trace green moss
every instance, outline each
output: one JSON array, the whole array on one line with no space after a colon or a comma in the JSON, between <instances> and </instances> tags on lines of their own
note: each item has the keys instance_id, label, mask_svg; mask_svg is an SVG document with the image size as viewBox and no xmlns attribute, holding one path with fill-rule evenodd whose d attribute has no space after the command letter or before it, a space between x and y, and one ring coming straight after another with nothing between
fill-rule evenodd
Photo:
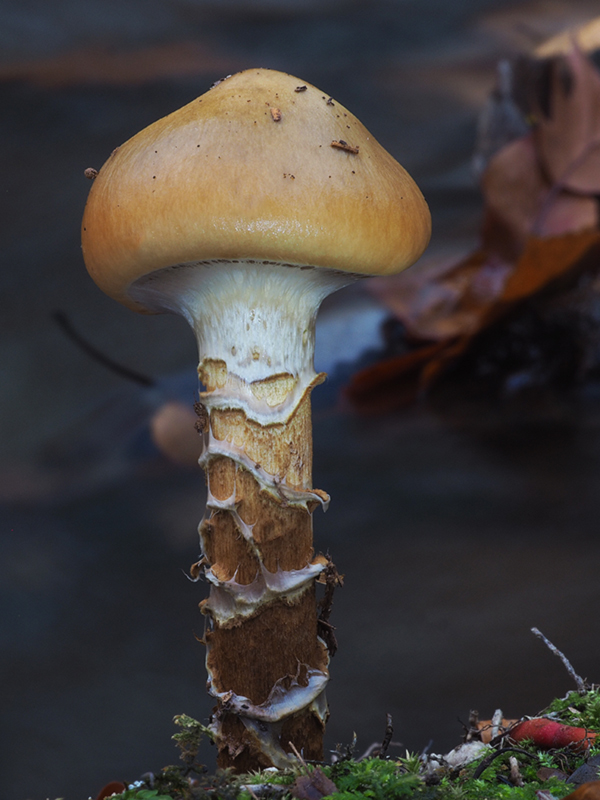
<instances>
[{"instance_id":1,"label":"green moss","mask_svg":"<svg viewBox=\"0 0 600 800\"><path fill-rule=\"evenodd\" d=\"M488 757L496 751L488 749L476 760L459 770L440 769L432 772L419 755L407 753L397 760L373 758L355 761L347 757L330 766L321 765L322 772L336 784L338 791L327 800L445 800L538 800L536 792L543 790L560 800L575 788L555 777L543 782L537 776L542 766L570 774L592 756L600 754L600 744L583 752L568 747L550 751L539 751L529 742L520 742L517 750L503 749L491 762ZM238 776L226 771L210 776L205 775L203 766L196 761L201 738L212 735L210 729L185 714L174 718L180 730L173 736L179 748L182 765L166 767L154 777L152 786L139 782L119 796L119 800L253 800L252 792L241 787L261 785L260 797L290 800L292 785L299 775L310 775L312 767L303 766L292 770L267 772ZM565 698L554 700L539 716L550 716L566 724L600 731L600 690L593 686L587 693L570 692ZM517 759L524 785L519 788L510 782L510 755Z\"/></svg>"},{"instance_id":2,"label":"green moss","mask_svg":"<svg viewBox=\"0 0 600 800\"><path fill-rule=\"evenodd\" d=\"M552 702L540 715L544 716L551 715L568 725L600 731L600 687L594 687L584 694L574 691L569 693L566 697Z\"/></svg>"},{"instance_id":3,"label":"green moss","mask_svg":"<svg viewBox=\"0 0 600 800\"><path fill-rule=\"evenodd\" d=\"M129 789L117 796L123 800L173 800L173 798L169 795L160 794L158 790L155 789L139 788Z\"/></svg>"},{"instance_id":4,"label":"green moss","mask_svg":"<svg viewBox=\"0 0 600 800\"><path fill-rule=\"evenodd\" d=\"M506 778L506 764L488 768L478 780L472 778L475 767L471 765L457 776L445 776L435 785L428 785L421 776L404 771L399 762L372 758L359 762L347 761L321 769L335 782L339 792L328 796L327 800L399 800L405 798L412 800L537 800L536 792L542 788L557 798L562 798L575 788L554 778L542 783L536 779L529 781L522 787L516 787L503 782ZM177 789L167 794L145 788L130 789L119 796L121 800L210 800L253 800L250 792L241 789L241 785L269 784L275 787L282 785L290 788L298 772L281 772L275 773L260 773L247 776L233 776L229 774L221 774L205 780L202 785L186 786L184 790ZM288 792L271 796L287 800L292 796Z\"/></svg>"},{"instance_id":5,"label":"green moss","mask_svg":"<svg viewBox=\"0 0 600 800\"><path fill-rule=\"evenodd\" d=\"M360 762L346 761L339 762L326 771L339 790L334 796L340 800L354 800L358 798L368 798L374 800L385 800L389 798L403 798L413 796L416 789L422 785L422 780L418 775L408 772L402 772L397 762L371 758Z\"/></svg>"}]
</instances>

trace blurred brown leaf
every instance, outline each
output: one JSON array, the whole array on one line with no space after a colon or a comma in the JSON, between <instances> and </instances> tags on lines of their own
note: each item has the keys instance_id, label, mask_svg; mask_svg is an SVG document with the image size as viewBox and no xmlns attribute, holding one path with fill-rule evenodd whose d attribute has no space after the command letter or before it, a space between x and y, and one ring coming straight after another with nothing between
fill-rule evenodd
<instances>
[{"instance_id":1,"label":"blurred brown leaf","mask_svg":"<svg viewBox=\"0 0 600 800\"><path fill-rule=\"evenodd\" d=\"M323 797L338 792L337 788L334 782L329 779L319 767L307 775L302 775L295 779L291 792L292 796L301 800L319 800Z\"/></svg>"},{"instance_id":2,"label":"blurred brown leaf","mask_svg":"<svg viewBox=\"0 0 600 800\"><path fill-rule=\"evenodd\" d=\"M540 782L545 782L552 778L556 778L562 781L566 781L568 777L566 773L559 769L546 767L541 767L536 771L536 776Z\"/></svg>"},{"instance_id":3,"label":"blurred brown leaf","mask_svg":"<svg viewBox=\"0 0 600 800\"><path fill-rule=\"evenodd\" d=\"M600 780L598 781L592 781L583 784L574 791L562 799L565 800L600 800Z\"/></svg>"},{"instance_id":4,"label":"blurred brown leaf","mask_svg":"<svg viewBox=\"0 0 600 800\"><path fill-rule=\"evenodd\" d=\"M410 351L358 372L348 389L348 397L360 407L399 407L414 399L444 372L449 364L467 351L478 334L504 316L516 305L562 279L595 268L600 255L600 215L597 202L600 195L600 73L572 39L570 52L543 63L549 80L540 82L526 76L533 100L533 129L501 147L490 157L482 177L484 208L481 247L456 263L444 263L434 268L418 268L405 275L373 280L371 290L405 326Z\"/></svg>"},{"instance_id":5,"label":"blurred brown leaf","mask_svg":"<svg viewBox=\"0 0 600 800\"><path fill-rule=\"evenodd\" d=\"M507 308L544 288L576 267L580 261L590 249L600 243L600 232L596 228L547 238L529 237L524 252L504 285L503 291L495 308L491 310L490 317L495 319L507 310Z\"/></svg>"},{"instance_id":6,"label":"blurred brown leaf","mask_svg":"<svg viewBox=\"0 0 600 800\"><path fill-rule=\"evenodd\" d=\"M548 236L554 242L552 249L561 246L556 240L564 233L567 250L576 240L569 237L572 232L584 231L583 239L598 226L598 204L595 198L562 192L554 196L541 223L541 234L531 239L541 210L552 191L538 164L534 138L531 133L505 146L491 159L482 179L486 205L482 233L482 247L457 263L450 263L437 268L435 272L414 271L412 275L378 279L372 282L370 289L404 324L410 336L420 340L437 341L477 333L492 306L502 301L506 284L522 286L519 292L522 296L536 292L558 272L569 269L564 260L575 262L579 256L576 244L572 259L561 250L557 262L552 261L546 265L531 267L529 257L522 263L518 262L529 243Z\"/></svg>"},{"instance_id":7,"label":"blurred brown leaf","mask_svg":"<svg viewBox=\"0 0 600 800\"><path fill-rule=\"evenodd\" d=\"M419 393L429 387L447 367L467 350L477 335L511 310L516 304L577 269L591 252L600 257L600 230L586 230L581 232L546 238L529 237L525 244L524 252L503 284L502 289L493 300L481 304L470 313L471 325L461 329L457 326L455 334L426 343L406 354L384 360L355 374L346 391L348 397L358 407L365 411L383 411L404 406L415 400ZM481 263L483 252L479 251L454 268L459 273L463 265L467 273L477 263L481 272L486 262ZM471 292L465 292L462 299L464 304L475 295Z\"/></svg>"},{"instance_id":8,"label":"blurred brown leaf","mask_svg":"<svg viewBox=\"0 0 600 800\"><path fill-rule=\"evenodd\" d=\"M540 166L533 132L506 145L491 159L482 178L482 187L485 198L485 211L482 234L484 249L507 261L514 261L521 255L528 237L534 232L539 236L553 236L598 226L598 204L594 197L576 195L565 192L554 193ZM547 213L541 213L549 199Z\"/></svg>"},{"instance_id":9,"label":"blurred brown leaf","mask_svg":"<svg viewBox=\"0 0 600 800\"><path fill-rule=\"evenodd\" d=\"M575 46L566 56L556 59L551 74L550 117L538 110L538 122L534 131L542 162L552 182L576 192L595 194L600 194L600 75L590 60Z\"/></svg>"},{"instance_id":10,"label":"blurred brown leaf","mask_svg":"<svg viewBox=\"0 0 600 800\"><path fill-rule=\"evenodd\" d=\"M346 394L352 403L363 410L373 413L406 406L414 402L420 389L422 373L425 365L447 347L447 343L442 341L436 343L422 346L407 354L383 360L356 373L346 388Z\"/></svg>"},{"instance_id":11,"label":"blurred brown leaf","mask_svg":"<svg viewBox=\"0 0 600 800\"><path fill-rule=\"evenodd\" d=\"M411 337L421 340L441 341L461 335L471 333L478 329L482 316L500 293L512 266L494 255L490 255L483 250L478 250L457 263L452 262L437 269L435 275L424 272L415 274L411 281L383 278L372 281L370 289L403 323Z\"/></svg>"}]
</instances>

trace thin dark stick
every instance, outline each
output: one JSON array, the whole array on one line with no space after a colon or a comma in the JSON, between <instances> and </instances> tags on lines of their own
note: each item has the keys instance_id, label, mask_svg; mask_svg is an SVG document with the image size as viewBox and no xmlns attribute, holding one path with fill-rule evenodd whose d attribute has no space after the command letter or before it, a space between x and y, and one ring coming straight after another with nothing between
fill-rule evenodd
<instances>
[{"instance_id":1,"label":"thin dark stick","mask_svg":"<svg viewBox=\"0 0 600 800\"><path fill-rule=\"evenodd\" d=\"M570 675L576 683L578 692L582 694L586 693L585 681L576 673L573 667L565 655L555 646L534 626L531 631L544 642L549 649L560 659Z\"/></svg>"},{"instance_id":2,"label":"thin dark stick","mask_svg":"<svg viewBox=\"0 0 600 800\"><path fill-rule=\"evenodd\" d=\"M66 335L70 339L82 349L90 357L115 373L130 380L146 387L151 387L155 385L155 380L118 363L103 353L81 336L74 328L64 312L58 311L52 314L53 318L58 324Z\"/></svg>"},{"instance_id":3,"label":"thin dark stick","mask_svg":"<svg viewBox=\"0 0 600 800\"><path fill-rule=\"evenodd\" d=\"M325 592L323 597L318 604L318 619L317 619L319 634L324 641L331 657L335 655L338 646L335 634L335 628L329 621L333 603L333 599L335 588L343 586L343 577L339 575L335 566L328 553L327 555L327 564L322 574L323 579L325 583Z\"/></svg>"},{"instance_id":4,"label":"thin dark stick","mask_svg":"<svg viewBox=\"0 0 600 800\"><path fill-rule=\"evenodd\" d=\"M377 758L381 747L381 743L377 742L372 742L362 755L357 758L356 761L362 761L372 756ZM404 748L404 743L397 741L391 741L389 746L396 748Z\"/></svg>"},{"instance_id":5,"label":"thin dark stick","mask_svg":"<svg viewBox=\"0 0 600 800\"><path fill-rule=\"evenodd\" d=\"M508 752L516 752L534 759L538 757L522 749L513 747L506 747L493 753L482 761L476 769L472 777L473 780L479 778L482 774L498 756Z\"/></svg>"},{"instance_id":6,"label":"thin dark stick","mask_svg":"<svg viewBox=\"0 0 600 800\"><path fill-rule=\"evenodd\" d=\"M392 715L389 713L387 713L386 721L387 721L384 738L380 749L378 755L379 758L384 758L387 752L389 746L392 739L393 733L393 726Z\"/></svg>"}]
</instances>

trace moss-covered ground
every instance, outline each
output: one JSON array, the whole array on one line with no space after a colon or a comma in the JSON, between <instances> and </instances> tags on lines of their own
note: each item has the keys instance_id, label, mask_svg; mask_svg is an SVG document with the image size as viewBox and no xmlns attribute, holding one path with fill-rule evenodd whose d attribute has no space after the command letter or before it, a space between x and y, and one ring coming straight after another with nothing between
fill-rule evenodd
<instances>
[{"instance_id":1,"label":"moss-covered ground","mask_svg":"<svg viewBox=\"0 0 600 800\"><path fill-rule=\"evenodd\" d=\"M188 716L182 715L174 719L180 730L174 737L180 750L181 765L167 767L144 781L138 781L117 797L121 800L252 800L260 798L315 800L335 794L336 800L391 800L398 797L420 800L535 800L555 798L560 800L576 789L578 784L565 782L579 767L600 756L600 744L586 747L569 746L552 750L540 750L532 741L511 742L508 737L499 737L474 760L459 768L433 765L426 755L406 753L403 757L375 757L355 760L347 747L343 756L331 765L302 764L294 770L265 772L239 776L226 771L209 776L195 759L202 736L210 735L208 729ZM583 693L575 691L553 702L537 716L545 716L572 726L600 732L600 687L591 687ZM518 768L515 775L515 758Z\"/></svg>"}]
</instances>

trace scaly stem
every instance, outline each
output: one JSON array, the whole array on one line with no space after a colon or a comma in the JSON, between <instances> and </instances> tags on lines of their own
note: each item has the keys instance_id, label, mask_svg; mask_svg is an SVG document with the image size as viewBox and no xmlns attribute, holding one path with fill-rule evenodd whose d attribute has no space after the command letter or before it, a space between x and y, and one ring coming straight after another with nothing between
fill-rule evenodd
<instances>
[{"instance_id":1,"label":"scaly stem","mask_svg":"<svg viewBox=\"0 0 600 800\"><path fill-rule=\"evenodd\" d=\"M286 422L265 426L248 419L243 412L233 409L212 409L204 461L209 492L207 512L200 528L203 551L210 565L206 575L212 584L209 598L201 604L207 619L207 666L210 692L219 699L214 723L219 749L219 765L240 771L289 763L290 741L309 759L321 759L326 707L324 688L327 681L327 650L317 636L317 616L314 581L325 565L324 559L313 560L312 511L326 497L311 490L312 445L309 390ZM272 396L290 383L286 377L258 384ZM203 383L211 385L206 364L202 369Z\"/></svg>"},{"instance_id":2,"label":"scaly stem","mask_svg":"<svg viewBox=\"0 0 600 800\"><path fill-rule=\"evenodd\" d=\"M212 262L172 268L144 279L131 293L149 308L158 296L161 310L168 308L184 315L196 331L200 353L199 378L205 389L199 397L206 410L202 464L207 474L208 505L199 530L210 594L200 605L206 619L208 690L217 700L212 726L217 740L219 766L244 771L271 766L284 767L296 761L290 742L306 759L322 759L323 732L326 719L327 647L318 636L315 580L329 563L324 557L313 558L312 513L319 504L328 505L328 495L311 487L312 447L310 392L324 378L313 371L314 327L318 307L327 294L354 280L356 276L316 268L250 262Z\"/></svg>"}]
</instances>

